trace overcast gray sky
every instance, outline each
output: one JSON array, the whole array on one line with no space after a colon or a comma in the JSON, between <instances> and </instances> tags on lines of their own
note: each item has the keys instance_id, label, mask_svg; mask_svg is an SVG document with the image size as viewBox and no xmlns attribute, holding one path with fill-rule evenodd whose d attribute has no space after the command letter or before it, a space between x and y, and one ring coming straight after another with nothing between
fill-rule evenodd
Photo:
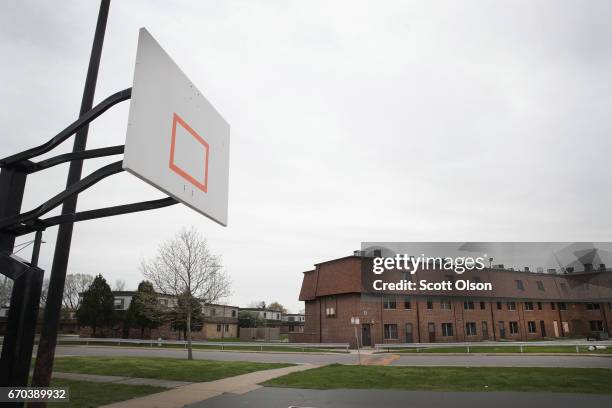
<instances>
[{"instance_id":1,"label":"overcast gray sky","mask_svg":"<svg viewBox=\"0 0 612 408\"><path fill-rule=\"evenodd\" d=\"M364 241L609 241L612 224L609 157L612 145L612 1L415 1L411 2L307 1L114 1L111 6L95 101L131 85L138 29L145 26L231 125L229 227L223 228L183 206L76 224L69 271L103 275L111 282L123 278L131 289L143 278L137 268L141 258L154 255L157 245L185 226L196 225L206 236L212 249L221 255L234 284L230 303L244 306L253 300L279 301L297 312L301 274L316 262L347 255ZM49 139L77 117L99 3L95 1L8 1L3 2L0 18L0 124L0 157L12 154ZM160 197L160 193L127 173L104 180L79 198L79 210ZM96 121L90 128L89 148L124 143L128 103L123 103ZM29 210L65 187L66 164L29 178L23 210ZM46 230L40 265L49 272L56 228ZM109 160L97 160L86 163L85 175ZM72 140L53 153L70 149Z\"/></svg>"}]
</instances>

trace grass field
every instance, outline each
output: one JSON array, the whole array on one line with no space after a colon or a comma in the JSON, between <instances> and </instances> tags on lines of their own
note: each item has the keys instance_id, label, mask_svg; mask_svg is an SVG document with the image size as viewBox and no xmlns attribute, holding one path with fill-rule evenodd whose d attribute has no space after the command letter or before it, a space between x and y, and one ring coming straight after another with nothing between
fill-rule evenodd
<instances>
[{"instance_id":1,"label":"grass field","mask_svg":"<svg viewBox=\"0 0 612 408\"><path fill-rule=\"evenodd\" d=\"M577 354L575 346L554 345L556 346L523 346L523 353L570 353ZM500 347L492 346L470 346L469 353L521 353L520 346L504 346ZM427 348L419 348L418 353L468 353L467 349L464 345L463 347L449 347ZM587 346L579 346L579 353L598 354L612 354L612 347L608 347L604 350L596 350L590 351ZM396 353L417 353L415 348L407 349L389 349L389 352Z\"/></svg>"},{"instance_id":2,"label":"grass field","mask_svg":"<svg viewBox=\"0 0 612 408\"><path fill-rule=\"evenodd\" d=\"M612 370L595 368L539 368L455 367L403 367L381 366L354 366L334 364L324 367L291 374L271 380L263 384L267 386L318 389L335 389L339 388L358 389L390 389L436 391L519 391L612 394Z\"/></svg>"},{"instance_id":3,"label":"grass field","mask_svg":"<svg viewBox=\"0 0 612 408\"><path fill-rule=\"evenodd\" d=\"M216 344L193 344L193 350L217 350L240 351L289 352L319 352L348 353L343 349L302 348L277 345L262 344L261 346L223 346ZM175 344L163 344L159 348L153 340L153 346L149 343L112 343L100 341L91 341L87 342L79 341L71 341L60 344L65 346L76 345L108 346L117 347L132 347L185 349L185 345ZM220 342L222 340L216 340L211 343ZM236 342L236 340L232 340L229 342Z\"/></svg>"},{"instance_id":4,"label":"grass field","mask_svg":"<svg viewBox=\"0 0 612 408\"><path fill-rule=\"evenodd\" d=\"M164 358L109 357L79 356L58 357L54 364L54 371L91 374L123 376L197 382L205 382L262 370L278 368L290 366L292 364L221 361L176 359Z\"/></svg>"},{"instance_id":5,"label":"grass field","mask_svg":"<svg viewBox=\"0 0 612 408\"><path fill-rule=\"evenodd\" d=\"M48 403L48 407L79 408L89 408L142 396L167 390L164 388L142 385L131 385L107 383L98 383L58 379L54 379L51 385L53 387L69 387L69 402Z\"/></svg>"}]
</instances>

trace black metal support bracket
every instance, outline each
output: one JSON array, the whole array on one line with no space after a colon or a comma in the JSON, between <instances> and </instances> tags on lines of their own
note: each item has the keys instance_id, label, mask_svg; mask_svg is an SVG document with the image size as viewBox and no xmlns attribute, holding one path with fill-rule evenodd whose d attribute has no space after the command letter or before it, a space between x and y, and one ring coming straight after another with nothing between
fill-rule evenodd
<instances>
[{"instance_id":1,"label":"black metal support bracket","mask_svg":"<svg viewBox=\"0 0 612 408\"><path fill-rule=\"evenodd\" d=\"M124 145L119 145L117 146L113 146L87 150L67 153L56 156L36 163L28 160L20 162L20 166L23 166L25 171L29 174L50 168L57 165L75 160L80 160L110 156L124 153Z\"/></svg>"},{"instance_id":2,"label":"black metal support bracket","mask_svg":"<svg viewBox=\"0 0 612 408\"><path fill-rule=\"evenodd\" d=\"M171 197L166 198L141 202L108 207L69 214L60 215L43 219L37 219L27 224L23 224L10 230L16 236L24 235L32 232L41 230L68 222L77 222L89 220L150 210L167 207L178 203L177 200Z\"/></svg>"},{"instance_id":3,"label":"black metal support bracket","mask_svg":"<svg viewBox=\"0 0 612 408\"><path fill-rule=\"evenodd\" d=\"M19 227L33 221L52 210L63 203L68 198L78 194L103 179L109 176L123 171L122 165L122 161L117 161L101 168L90 174L60 193L56 195L38 207L34 209L15 216L0 219L0 231L12 232L11 229Z\"/></svg>"},{"instance_id":4,"label":"black metal support bracket","mask_svg":"<svg viewBox=\"0 0 612 408\"><path fill-rule=\"evenodd\" d=\"M7 167L14 166L19 167L23 166L26 170L34 164L27 161L42 154L48 152L63 142L79 130L87 125L113 106L131 98L131 88L127 88L110 96L82 115L75 121L50 140L45 143L38 146L10 156L0 160L0 167Z\"/></svg>"}]
</instances>

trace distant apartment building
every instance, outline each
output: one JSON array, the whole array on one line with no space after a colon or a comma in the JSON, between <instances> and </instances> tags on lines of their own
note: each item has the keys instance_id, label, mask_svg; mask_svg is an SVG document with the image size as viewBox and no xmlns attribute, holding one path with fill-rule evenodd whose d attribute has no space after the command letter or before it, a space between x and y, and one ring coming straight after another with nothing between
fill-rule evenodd
<instances>
[{"instance_id":1,"label":"distant apartment building","mask_svg":"<svg viewBox=\"0 0 612 408\"><path fill-rule=\"evenodd\" d=\"M281 335L287 335L290 333L303 333L304 329L305 321L305 314L282 314L281 319L281 329L280 331Z\"/></svg>"},{"instance_id":2,"label":"distant apartment building","mask_svg":"<svg viewBox=\"0 0 612 408\"><path fill-rule=\"evenodd\" d=\"M497 340L529 340L546 338L606 336L612 325L612 272L602 265L596 270L589 268L584 272L562 275L550 273L538 273L490 268L465 272L460 278L476 282L492 282L492 291L424 291L420 290L389 293L371 293L365 289L362 273L365 264L373 260L363 255L353 255L316 264L313 270L304 272L299 299L305 302L305 325L302 333L289 333L289 340L295 342L349 342L354 347L356 343L351 317L359 317L358 338L362 346L387 343L454 342ZM455 272L428 270L412 275L395 271L395 280L408 279L436 281L459 278Z\"/></svg>"},{"instance_id":3,"label":"distant apartment building","mask_svg":"<svg viewBox=\"0 0 612 408\"><path fill-rule=\"evenodd\" d=\"M202 302L202 324L192 326L192 340L198 340L232 338L238 337L238 307L234 306L214 304L207 304ZM150 338L155 339L159 338L171 340L184 340L183 330L177 329L171 320L167 320L158 328L141 332L140 328L127 328L120 319L114 327L103 330L103 335L110 337L139 338ZM128 310L135 291L114 291L114 306L119 315L125 314ZM176 304L176 297L162 294L158 294L158 301L163 310L170 311ZM82 326L79 333L81 337L91 337L91 328Z\"/></svg>"},{"instance_id":4,"label":"distant apartment building","mask_svg":"<svg viewBox=\"0 0 612 408\"><path fill-rule=\"evenodd\" d=\"M265 308L240 308L239 313L254 313L258 315L263 321L265 327L269 327L273 328L280 327L282 323L282 313L276 310Z\"/></svg>"}]
</instances>

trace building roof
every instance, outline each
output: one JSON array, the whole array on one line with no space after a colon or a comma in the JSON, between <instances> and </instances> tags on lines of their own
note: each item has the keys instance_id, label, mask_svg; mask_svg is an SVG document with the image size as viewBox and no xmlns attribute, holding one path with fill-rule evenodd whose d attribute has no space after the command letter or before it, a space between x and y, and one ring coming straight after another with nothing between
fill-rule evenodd
<instances>
[{"instance_id":1,"label":"building roof","mask_svg":"<svg viewBox=\"0 0 612 408\"><path fill-rule=\"evenodd\" d=\"M424 278L430 282L438 282L448 280L449 276L456 280L473 280L477 277L482 283L491 282L494 288L490 291L408 291L386 292L391 295L465 297L522 299L566 301L612 301L612 271L608 270L563 275L538 273L487 268L483 270L468 271L461 275L452 271L440 270L417 271L411 278L415 283ZM304 272L299 301L312 300L321 296L355 293L361 294L370 293L383 293L365 289L371 288L373 279L382 279L386 282L396 282L404 278L400 271L386 271L381 275L370 274L372 258L355 256L351 256L317 264L314 270ZM541 282L544 290L540 289L537 282ZM522 290L516 281L522 281Z\"/></svg>"}]
</instances>

